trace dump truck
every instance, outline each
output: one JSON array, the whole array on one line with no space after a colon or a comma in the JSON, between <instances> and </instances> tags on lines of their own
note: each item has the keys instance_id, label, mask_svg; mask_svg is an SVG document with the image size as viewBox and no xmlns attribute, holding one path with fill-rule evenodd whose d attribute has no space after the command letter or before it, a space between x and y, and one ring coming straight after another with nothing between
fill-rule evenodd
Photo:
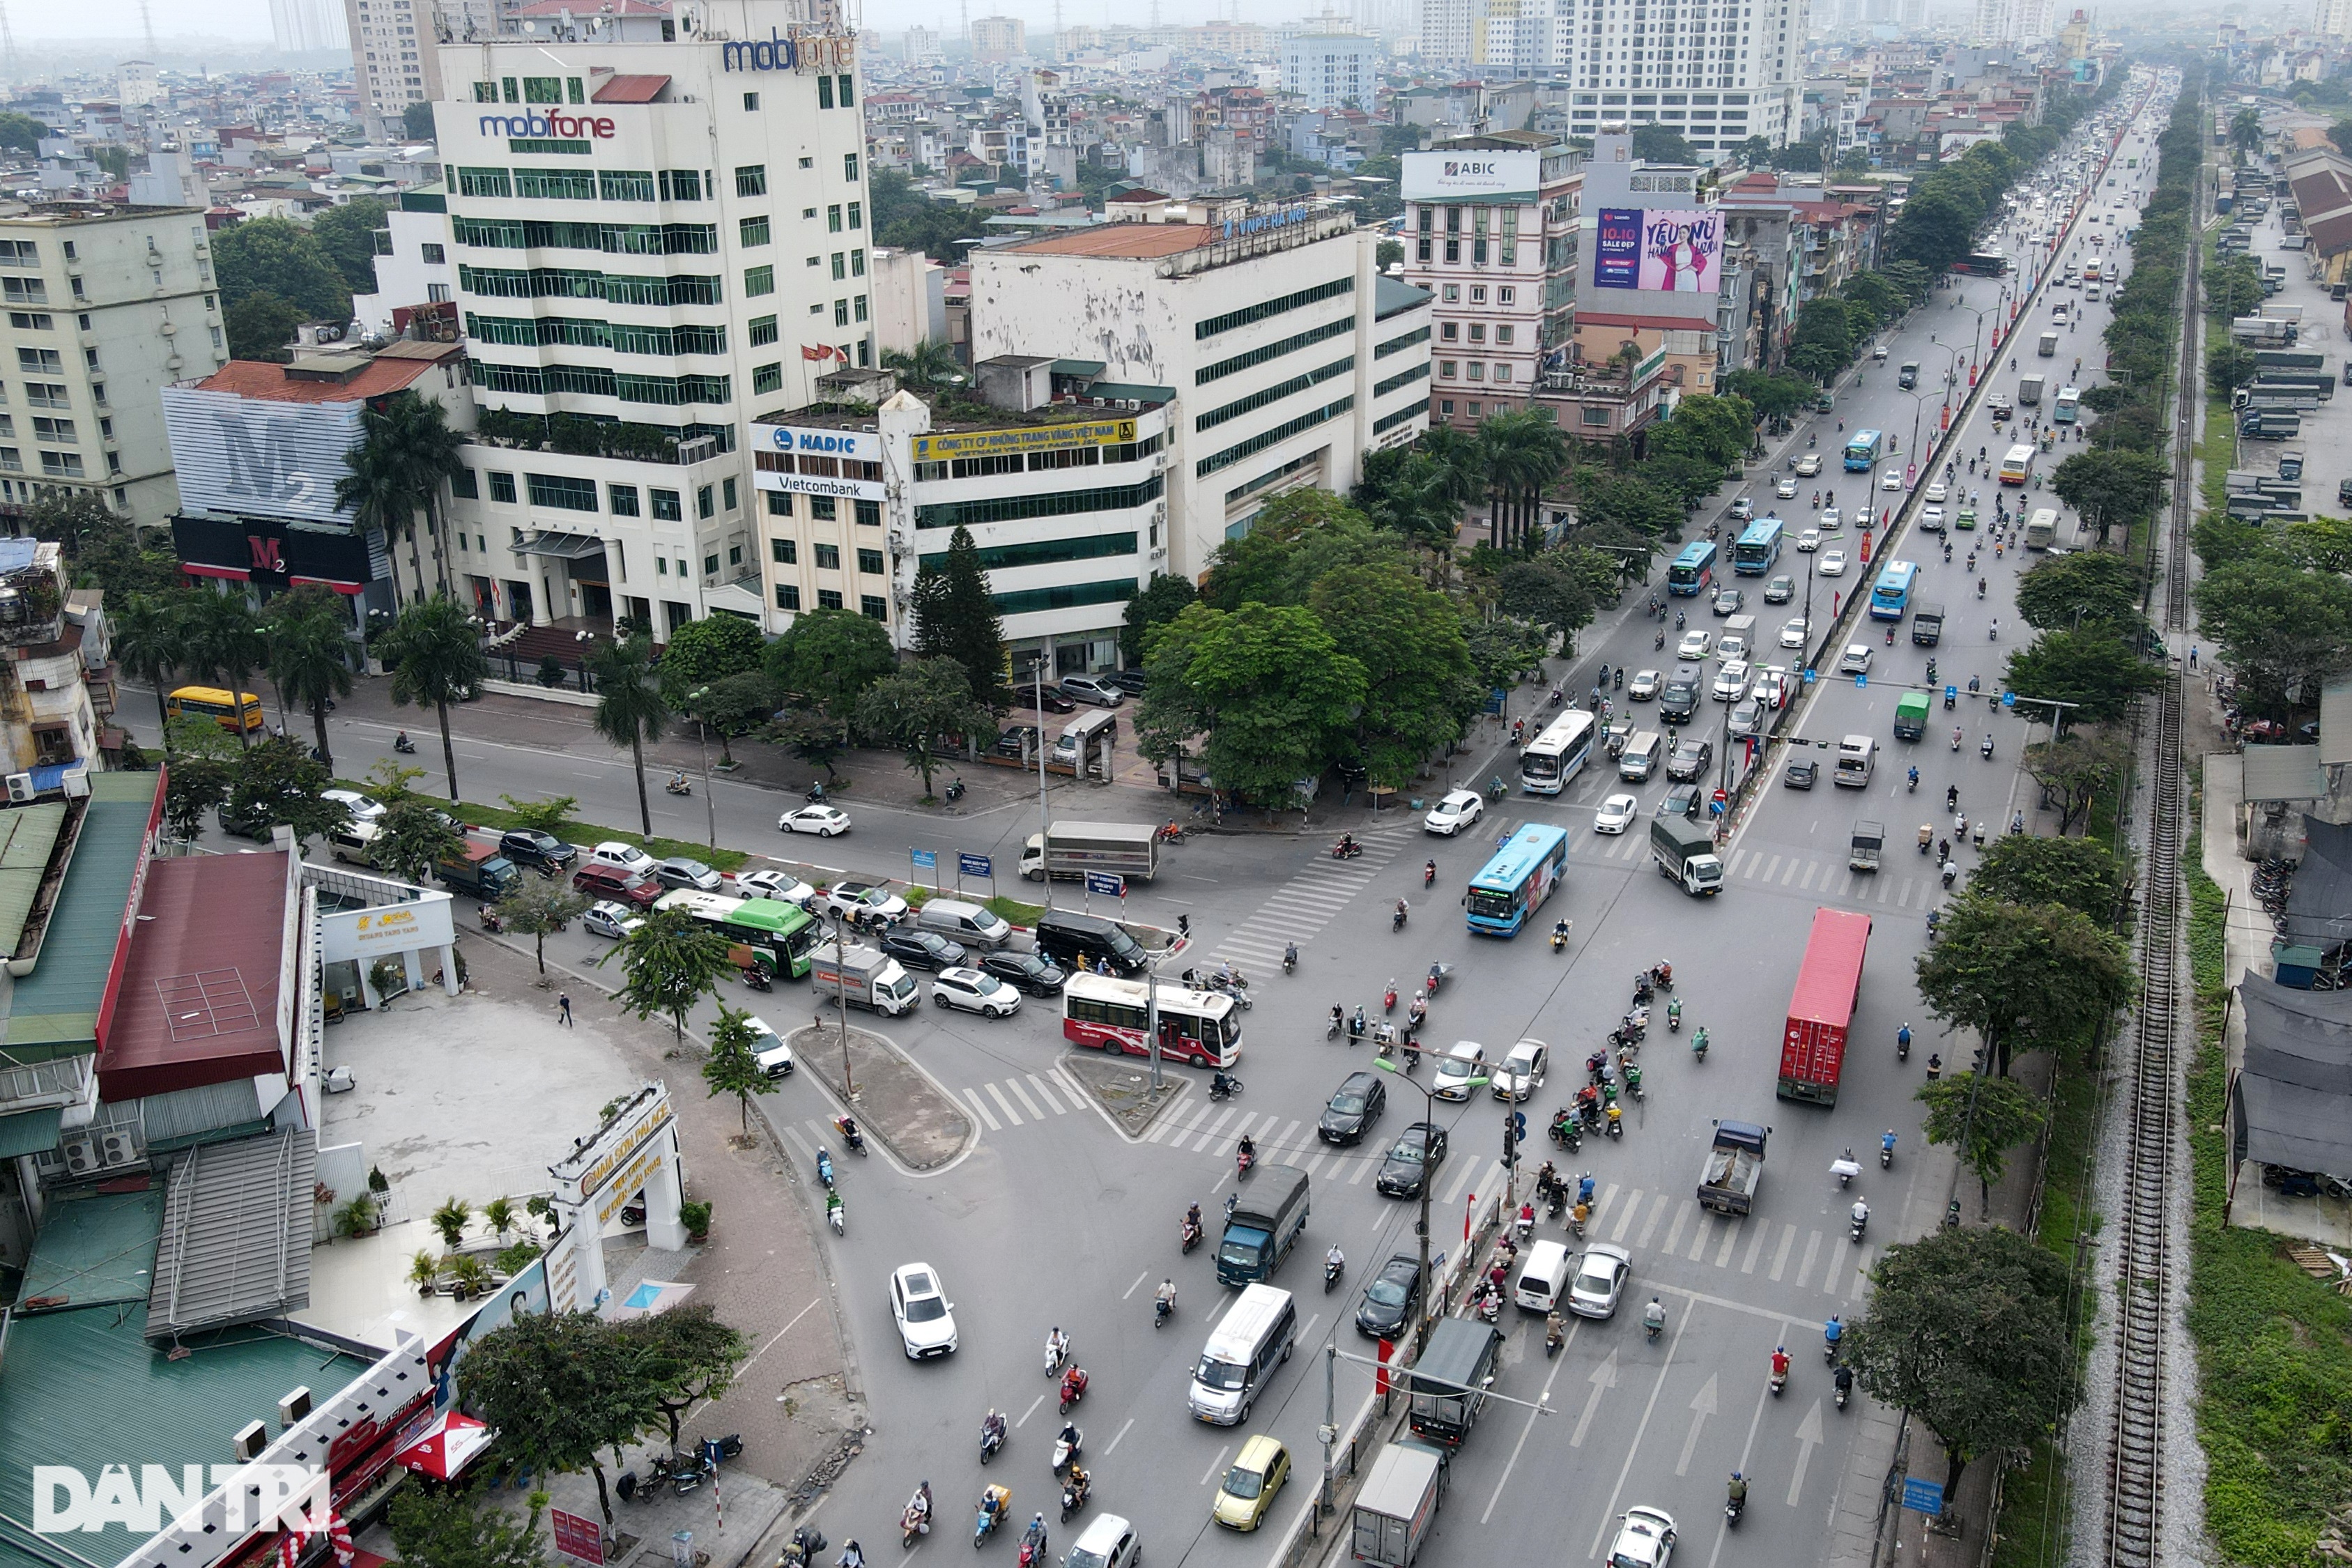
<instances>
[{"instance_id":1,"label":"dump truck","mask_svg":"<svg viewBox=\"0 0 2352 1568\"><path fill-rule=\"evenodd\" d=\"M1269 1164L1257 1171L1248 1181L1231 1211L1215 1256L1219 1282L1235 1288L1270 1278L1302 1234L1310 1211L1309 1177L1305 1171L1291 1165Z\"/></svg>"},{"instance_id":2,"label":"dump truck","mask_svg":"<svg viewBox=\"0 0 2352 1568\"><path fill-rule=\"evenodd\" d=\"M1914 608L1910 638L1915 645L1931 647L1938 645L1945 615L1944 607L1939 604L1921 601Z\"/></svg>"},{"instance_id":3,"label":"dump truck","mask_svg":"<svg viewBox=\"0 0 2352 1568\"><path fill-rule=\"evenodd\" d=\"M1853 869L1859 872L1875 872L1880 867L1885 838L1885 825L1876 821L1856 820L1850 840L1849 866Z\"/></svg>"},{"instance_id":4,"label":"dump truck","mask_svg":"<svg viewBox=\"0 0 2352 1568\"><path fill-rule=\"evenodd\" d=\"M897 961L874 949L852 945L845 952L837 942L828 942L812 950L811 979L818 998L832 998L844 1005L863 1007L887 1016L900 1016L914 1008L919 999L916 982Z\"/></svg>"},{"instance_id":5,"label":"dump truck","mask_svg":"<svg viewBox=\"0 0 2352 1568\"><path fill-rule=\"evenodd\" d=\"M1724 869L1710 830L1683 816L1654 816L1651 826L1652 858L1661 875L1678 881L1688 895L1711 896L1721 890Z\"/></svg>"},{"instance_id":6,"label":"dump truck","mask_svg":"<svg viewBox=\"0 0 2352 1568\"><path fill-rule=\"evenodd\" d=\"M1093 872L1114 873L1133 879L1150 881L1156 876L1160 862L1159 831L1153 825L1096 821L1066 820L1052 823L1044 833L1027 837L1020 859L1020 874L1028 880L1061 879L1077 880Z\"/></svg>"},{"instance_id":7,"label":"dump truck","mask_svg":"<svg viewBox=\"0 0 2352 1568\"><path fill-rule=\"evenodd\" d=\"M490 903L508 895L518 885L520 873L515 866L500 853L497 844L469 842L455 856L436 863L436 876L450 888Z\"/></svg>"},{"instance_id":8,"label":"dump truck","mask_svg":"<svg viewBox=\"0 0 2352 1568\"><path fill-rule=\"evenodd\" d=\"M1717 1121L1696 1194L1702 1206L1730 1216L1748 1215L1762 1175L1769 1129L1761 1125L1735 1121Z\"/></svg>"},{"instance_id":9,"label":"dump truck","mask_svg":"<svg viewBox=\"0 0 2352 1568\"><path fill-rule=\"evenodd\" d=\"M1442 1501L1442 1465L1438 1454L1419 1444L1391 1443L1383 1448L1368 1473L1350 1511L1351 1560L1376 1568L1412 1568L1433 1527Z\"/></svg>"}]
</instances>

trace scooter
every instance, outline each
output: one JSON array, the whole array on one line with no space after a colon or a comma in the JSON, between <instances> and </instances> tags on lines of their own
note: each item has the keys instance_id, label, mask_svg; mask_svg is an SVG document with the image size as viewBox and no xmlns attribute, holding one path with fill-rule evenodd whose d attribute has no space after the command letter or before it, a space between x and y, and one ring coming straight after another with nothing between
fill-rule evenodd
<instances>
[{"instance_id":1,"label":"scooter","mask_svg":"<svg viewBox=\"0 0 2352 1568\"><path fill-rule=\"evenodd\" d=\"M666 793L672 795L688 796L692 794L691 783L679 779L674 778L665 784Z\"/></svg>"},{"instance_id":2,"label":"scooter","mask_svg":"<svg viewBox=\"0 0 2352 1568\"><path fill-rule=\"evenodd\" d=\"M1787 1381L1787 1372L1783 1369L1776 1369L1771 1373L1769 1380L1769 1393L1776 1398L1783 1394Z\"/></svg>"},{"instance_id":3,"label":"scooter","mask_svg":"<svg viewBox=\"0 0 2352 1568\"><path fill-rule=\"evenodd\" d=\"M1682 1017L1682 1004L1680 998L1674 998L1669 1001L1667 1008L1667 1021L1670 1033L1679 1033Z\"/></svg>"},{"instance_id":4,"label":"scooter","mask_svg":"<svg viewBox=\"0 0 2352 1568\"><path fill-rule=\"evenodd\" d=\"M1851 1396L1853 1378L1851 1369L1841 1366L1837 1371L1834 1381L1834 1402L1836 1408L1842 1411L1847 1406Z\"/></svg>"},{"instance_id":5,"label":"scooter","mask_svg":"<svg viewBox=\"0 0 2352 1568\"><path fill-rule=\"evenodd\" d=\"M1336 860L1347 860L1360 857L1363 851L1362 845L1350 839L1344 839L1330 846L1330 858Z\"/></svg>"},{"instance_id":6,"label":"scooter","mask_svg":"<svg viewBox=\"0 0 2352 1568\"><path fill-rule=\"evenodd\" d=\"M929 1510L918 1502L910 1502L902 1513L902 1548L911 1548L918 1537L929 1533Z\"/></svg>"},{"instance_id":7,"label":"scooter","mask_svg":"<svg viewBox=\"0 0 2352 1568\"><path fill-rule=\"evenodd\" d=\"M1385 989L1383 1002L1384 1013L1392 1013L1396 1006L1398 993L1395 984L1391 980Z\"/></svg>"},{"instance_id":8,"label":"scooter","mask_svg":"<svg viewBox=\"0 0 2352 1568\"><path fill-rule=\"evenodd\" d=\"M1074 1366L1066 1371L1061 1380L1059 1391L1059 1412L1065 1414L1076 1404L1083 1400L1088 1383L1088 1376L1083 1369Z\"/></svg>"},{"instance_id":9,"label":"scooter","mask_svg":"<svg viewBox=\"0 0 2352 1568\"><path fill-rule=\"evenodd\" d=\"M943 792L945 800L951 803L961 799L967 792L967 787L959 777L950 781Z\"/></svg>"},{"instance_id":10,"label":"scooter","mask_svg":"<svg viewBox=\"0 0 2352 1568\"><path fill-rule=\"evenodd\" d=\"M1568 941L1568 931L1556 926L1549 937L1551 951L1556 954L1564 951Z\"/></svg>"},{"instance_id":11,"label":"scooter","mask_svg":"<svg viewBox=\"0 0 2352 1568\"><path fill-rule=\"evenodd\" d=\"M1241 1177L1246 1177L1254 1168L1255 1158L1254 1151L1246 1147L1237 1148L1236 1154L1237 1174Z\"/></svg>"},{"instance_id":12,"label":"scooter","mask_svg":"<svg viewBox=\"0 0 2352 1568\"><path fill-rule=\"evenodd\" d=\"M1073 1427L1071 1438L1066 1439L1057 1436L1054 1450L1052 1469L1057 1476L1081 1453L1083 1440L1083 1432Z\"/></svg>"},{"instance_id":13,"label":"scooter","mask_svg":"<svg viewBox=\"0 0 2352 1568\"><path fill-rule=\"evenodd\" d=\"M816 1170L821 1184L829 1191L835 1188L835 1173L834 1165L828 1151L819 1150L816 1158Z\"/></svg>"},{"instance_id":14,"label":"scooter","mask_svg":"<svg viewBox=\"0 0 2352 1568\"><path fill-rule=\"evenodd\" d=\"M984 1498L976 1518L972 1542L977 1548L997 1529L1009 1507L1009 1491L998 1500L998 1506L992 1510L985 1505L989 1499ZM991 1493L1000 1492L1001 1489L991 1488Z\"/></svg>"},{"instance_id":15,"label":"scooter","mask_svg":"<svg viewBox=\"0 0 2352 1568\"><path fill-rule=\"evenodd\" d=\"M1733 1498L1727 1500L1725 1507L1726 1526L1736 1528L1744 1510L1745 1503L1743 1499Z\"/></svg>"},{"instance_id":16,"label":"scooter","mask_svg":"<svg viewBox=\"0 0 2352 1568\"><path fill-rule=\"evenodd\" d=\"M1344 1262L1327 1258L1324 1288L1327 1293L1337 1286L1344 1273Z\"/></svg>"},{"instance_id":17,"label":"scooter","mask_svg":"<svg viewBox=\"0 0 2352 1568\"><path fill-rule=\"evenodd\" d=\"M1282 963L1283 972L1286 974L1294 973L1297 962L1297 952L1294 943L1286 946Z\"/></svg>"},{"instance_id":18,"label":"scooter","mask_svg":"<svg viewBox=\"0 0 2352 1568\"><path fill-rule=\"evenodd\" d=\"M1696 1030L1692 1047L1696 1058L1704 1061L1710 1044L1706 1028L1702 1026Z\"/></svg>"},{"instance_id":19,"label":"scooter","mask_svg":"<svg viewBox=\"0 0 2352 1568\"><path fill-rule=\"evenodd\" d=\"M1565 1328L1556 1313L1549 1321L1546 1334L1546 1353L1548 1358L1557 1354L1565 1344Z\"/></svg>"},{"instance_id":20,"label":"scooter","mask_svg":"<svg viewBox=\"0 0 2352 1568\"><path fill-rule=\"evenodd\" d=\"M1995 744L1991 736L1988 735L1982 742L1980 748L1981 756L1986 760L1990 760L1994 754Z\"/></svg>"},{"instance_id":21,"label":"scooter","mask_svg":"<svg viewBox=\"0 0 2352 1568\"><path fill-rule=\"evenodd\" d=\"M845 1236L845 1206L838 1191L828 1194L828 1223L837 1236Z\"/></svg>"},{"instance_id":22,"label":"scooter","mask_svg":"<svg viewBox=\"0 0 2352 1568\"><path fill-rule=\"evenodd\" d=\"M1168 1299L1156 1297L1154 1306L1155 1317L1154 1321L1155 1331L1172 1318L1173 1303Z\"/></svg>"},{"instance_id":23,"label":"scooter","mask_svg":"<svg viewBox=\"0 0 2352 1568\"><path fill-rule=\"evenodd\" d=\"M1088 1494L1088 1488L1080 1482L1066 1479L1062 1491L1061 1516L1063 1521L1066 1522L1084 1507Z\"/></svg>"},{"instance_id":24,"label":"scooter","mask_svg":"<svg viewBox=\"0 0 2352 1568\"><path fill-rule=\"evenodd\" d=\"M740 972L743 982L748 988L764 993L772 991L772 981L765 966L757 963L748 965Z\"/></svg>"},{"instance_id":25,"label":"scooter","mask_svg":"<svg viewBox=\"0 0 2352 1568\"><path fill-rule=\"evenodd\" d=\"M1401 931L1407 921L1408 912L1406 908L1401 901L1392 912L1391 928L1392 931Z\"/></svg>"},{"instance_id":26,"label":"scooter","mask_svg":"<svg viewBox=\"0 0 2352 1568\"><path fill-rule=\"evenodd\" d=\"M832 1120L832 1124L842 1136L850 1151L863 1157L867 1153L864 1136L846 1117L836 1117Z\"/></svg>"},{"instance_id":27,"label":"scooter","mask_svg":"<svg viewBox=\"0 0 2352 1568\"><path fill-rule=\"evenodd\" d=\"M1203 1234L1202 1227L1187 1218L1181 1225L1181 1251L1187 1255L1201 1242Z\"/></svg>"},{"instance_id":28,"label":"scooter","mask_svg":"<svg viewBox=\"0 0 2352 1568\"><path fill-rule=\"evenodd\" d=\"M404 732L396 736L394 744L394 750L399 754L415 754L416 748L413 742L408 739Z\"/></svg>"}]
</instances>

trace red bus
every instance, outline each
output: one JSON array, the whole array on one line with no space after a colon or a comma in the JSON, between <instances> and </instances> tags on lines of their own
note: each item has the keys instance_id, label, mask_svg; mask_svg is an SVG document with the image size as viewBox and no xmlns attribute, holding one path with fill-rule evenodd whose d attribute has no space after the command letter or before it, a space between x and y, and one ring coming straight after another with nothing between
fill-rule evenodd
<instances>
[{"instance_id":1,"label":"red bus","mask_svg":"<svg viewBox=\"0 0 2352 1568\"><path fill-rule=\"evenodd\" d=\"M1785 1026L1778 1086L1779 1098L1834 1106L1853 1012L1857 1003L1871 922L1866 914L1817 908L1806 953L1796 982Z\"/></svg>"},{"instance_id":2,"label":"red bus","mask_svg":"<svg viewBox=\"0 0 2352 1568\"><path fill-rule=\"evenodd\" d=\"M1076 1045L1137 1056L1146 1056L1147 981L1121 979L1084 972L1071 975L1065 988L1065 1037ZM1235 1003L1230 996L1163 983L1158 988L1157 1007L1164 1057L1204 1067L1229 1069L1239 1060L1242 1029Z\"/></svg>"}]
</instances>

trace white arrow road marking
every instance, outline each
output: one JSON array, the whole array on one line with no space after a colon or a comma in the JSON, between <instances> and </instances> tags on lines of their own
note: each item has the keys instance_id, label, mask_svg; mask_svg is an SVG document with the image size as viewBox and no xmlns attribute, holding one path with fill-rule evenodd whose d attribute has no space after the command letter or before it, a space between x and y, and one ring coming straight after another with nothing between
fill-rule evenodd
<instances>
[{"instance_id":1,"label":"white arrow road marking","mask_svg":"<svg viewBox=\"0 0 2352 1568\"><path fill-rule=\"evenodd\" d=\"M1685 1477L1706 1419L1717 1412L1717 1376L1711 1373L1689 1405L1693 1418L1675 1468L1676 1477Z\"/></svg>"},{"instance_id":2,"label":"white arrow road marking","mask_svg":"<svg viewBox=\"0 0 2352 1568\"><path fill-rule=\"evenodd\" d=\"M1480 1521L1482 1525L1488 1522L1507 1488L1511 1476L1535 1423L1542 1415L1549 1414L1549 1396L1553 1384L1565 1363L1553 1365L1548 1373L1538 1401L1540 1409L1529 1410L1522 1431ZM1583 1319L1575 1317L1572 1321L1563 1341L1563 1352L1573 1343Z\"/></svg>"},{"instance_id":3,"label":"white arrow road marking","mask_svg":"<svg viewBox=\"0 0 2352 1568\"><path fill-rule=\"evenodd\" d=\"M1821 1402L1817 1397L1798 1429L1796 1437L1801 1447L1799 1456L1792 1470L1787 1499L1789 1505L1794 1507L1799 1501L1810 1458L1814 1449L1822 1443L1824 1436Z\"/></svg>"},{"instance_id":4,"label":"white arrow road marking","mask_svg":"<svg viewBox=\"0 0 2352 1568\"><path fill-rule=\"evenodd\" d=\"M1572 1447L1581 1447L1605 1392L1616 1385L1617 1353L1613 1351L1589 1376L1591 1390L1570 1440Z\"/></svg>"}]
</instances>

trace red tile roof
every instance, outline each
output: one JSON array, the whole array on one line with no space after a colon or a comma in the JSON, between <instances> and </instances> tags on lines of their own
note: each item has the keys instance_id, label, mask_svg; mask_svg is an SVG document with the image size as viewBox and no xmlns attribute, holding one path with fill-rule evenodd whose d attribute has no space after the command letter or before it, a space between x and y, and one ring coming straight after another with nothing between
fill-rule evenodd
<instances>
[{"instance_id":1,"label":"red tile roof","mask_svg":"<svg viewBox=\"0 0 2352 1568\"><path fill-rule=\"evenodd\" d=\"M671 79L668 75L616 74L604 80L591 95L593 101L601 104L652 103L669 85Z\"/></svg>"},{"instance_id":2,"label":"red tile roof","mask_svg":"<svg viewBox=\"0 0 2352 1568\"><path fill-rule=\"evenodd\" d=\"M97 1066L101 1098L113 1101L284 1072L287 1065L277 1026L289 895L286 854L265 852L152 860L145 872L136 924Z\"/></svg>"},{"instance_id":3,"label":"red tile roof","mask_svg":"<svg viewBox=\"0 0 2352 1568\"><path fill-rule=\"evenodd\" d=\"M384 396L410 386L438 363L459 357L463 351L456 344L432 345L408 345L442 351L432 358L383 354L372 359L355 375L341 380L289 377L286 365L259 362L232 361L196 384L201 390L226 392L253 400L318 404L358 402Z\"/></svg>"}]
</instances>

